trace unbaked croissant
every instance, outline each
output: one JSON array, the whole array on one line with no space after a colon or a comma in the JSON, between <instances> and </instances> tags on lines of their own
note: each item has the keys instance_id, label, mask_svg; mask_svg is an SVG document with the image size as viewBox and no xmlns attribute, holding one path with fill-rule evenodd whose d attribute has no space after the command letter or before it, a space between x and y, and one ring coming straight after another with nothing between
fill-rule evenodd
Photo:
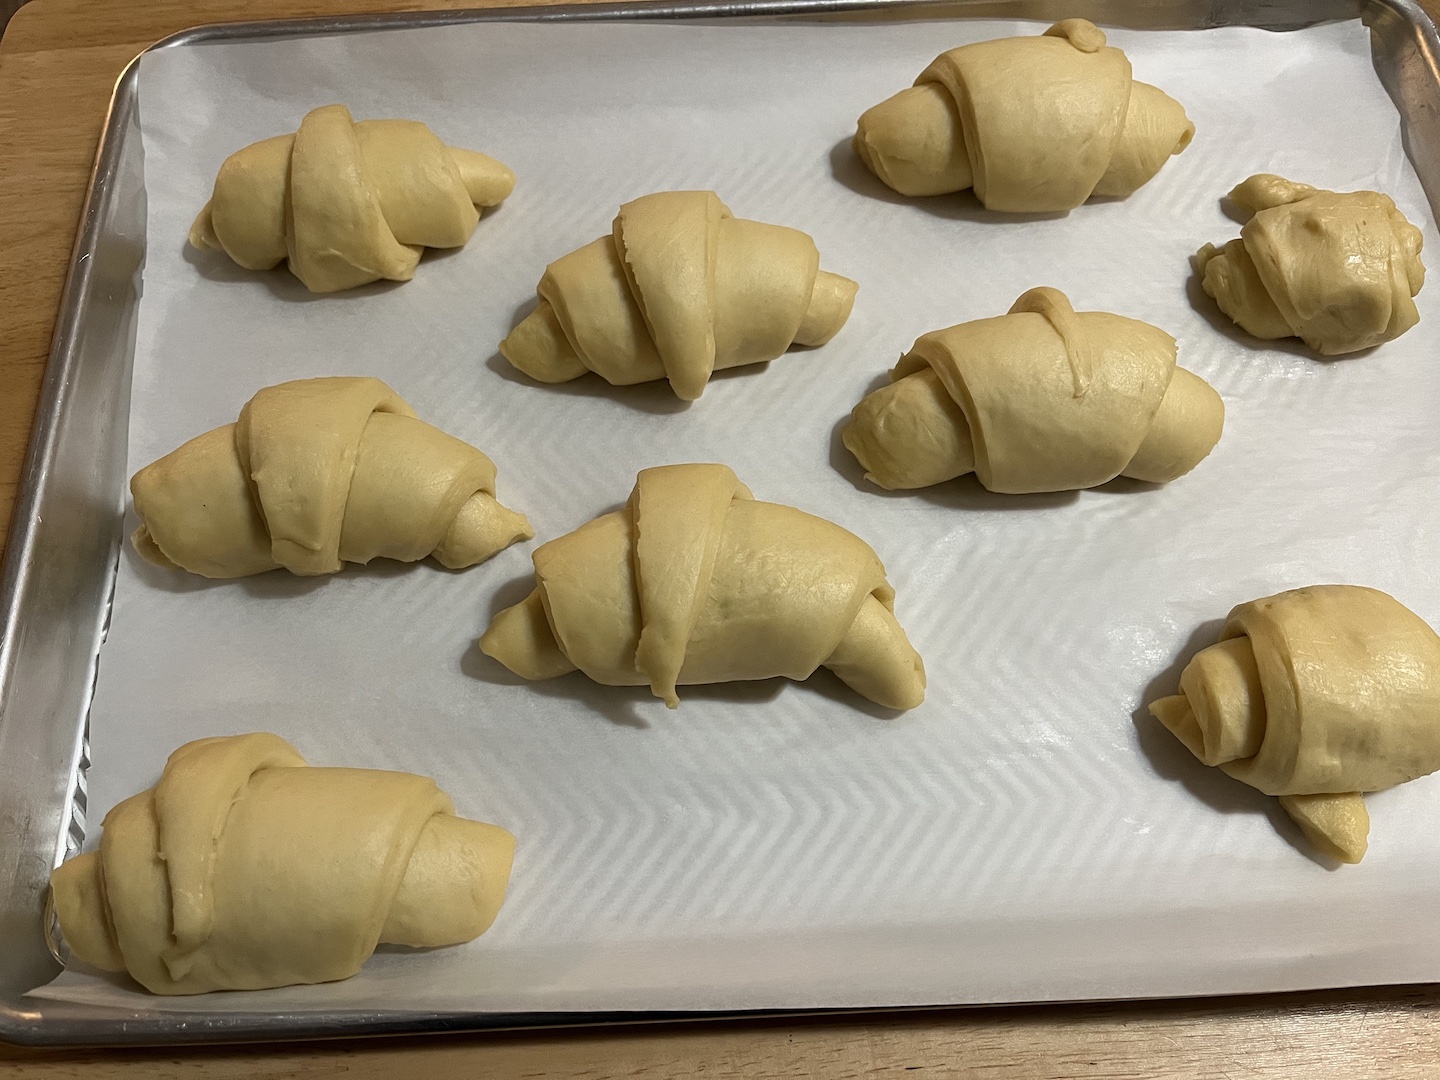
<instances>
[{"instance_id":1,"label":"unbaked croissant","mask_svg":"<svg viewBox=\"0 0 1440 1080\"><path fill-rule=\"evenodd\" d=\"M1360 862L1368 847L1369 817L1361 794L1394 786L1440 770L1440 635L1393 597L1374 589L1345 585L1323 585L1297 589L1240 605L1230 612L1217 644L1200 651L1181 672L1180 694L1154 701L1149 710L1200 760L1279 800L1316 848L1345 863Z\"/></svg>"},{"instance_id":2,"label":"unbaked croissant","mask_svg":"<svg viewBox=\"0 0 1440 1080\"><path fill-rule=\"evenodd\" d=\"M173 752L156 787L117 804L106 816L98 849L65 862L51 874L54 907L64 939L79 960L108 971L125 971L152 992L170 995L265 988L345 979L356 973L380 943L427 947L464 943L487 931L500 911L510 873L516 839L505 828L457 817L451 799L428 778L393 771L309 767L295 749L275 734L254 734L200 739Z\"/></svg>"},{"instance_id":3,"label":"unbaked croissant","mask_svg":"<svg viewBox=\"0 0 1440 1080\"><path fill-rule=\"evenodd\" d=\"M679 685L786 677L804 681L822 664L862 695L889 709L909 709L924 700L925 668L893 615L894 592L873 549L842 527L787 506L757 501L728 467L716 464L683 464L642 470L626 508L600 517L533 552L537 587L525 601L498 614L480 641L480 649L526 679L549 679L578 669L605 685L645 685L674 709Z\"/></svg>"},{"instance_id":4,"label":"unbaked croissant","mask_svg":"<svg viewBox=\"0 0 1440 1080\"><path fill-rule=\"evenodd\" d=\"M314 293L334 292L382 279L410 281L425 247L457 248L469 241L479 219L479 208L496 206L512 192L516 178L509 168L486 155L444 144L423 122L403 120L372 120L356 123L342 104L313 109L303 120L297 133L267 139L239 150L222 163L211 198L192 226L189 241L197 249L218 248L246 269L269 270L288 258L289 269Z\"/></svg>"},{"instance_id":5,"label":"unbaked croissant","mask_svg":"<svg viewBox=\"0 0 1440 1080\"><path fill-rule=\"evenodd\" d=\"M1229 198L1251 215L1238 238L1218 248L1207 243L1194 258L1203 289L1231 319L1256 338L1275 339L1296 336L1321 355L1338 355L1364 350L1402 335L1420 320L1413 298L1423 286L1422 232L1405 218L1387 195L1371 191L1336 193L1297 183L1269 174L1255 174L1232 190Z\"/></svg>"},{"instance_id":6,"label":"unbaked croissant","mask_svg":"<svg viewBox=\"0 0 1440 1080\"><path fill-rule=\"evenodd\" d=\"M794 344L816 346L829 341L848 320L858 286L854 281L819 269L819 254L811 237L797 230L734 217L713 191L674 191L648 195L621 206L611 233L549 264L538 286L539 305L500 345L501 354L518 369L542 383L564 383L593 371L615 386L667 379L680 399L697 400L714 370L775 360Z\"/></svg>"},{"instance_id":7,"label":"unbaked croissant","mask_svg":"<svg viewBox=\"0 0 1440 1080\"><path fill-rule=\"evenodd\" d=\"M969 322L921 336L893 370L891 384L867 395L855 409L841 437L873 482L887 489L920 488L973 472L988 490L1010 493L1059 491L1094 487L1121 475L1153 483L1168 482L1192 470L1215 446L1223 430L1224 403L1205 380L1176 365L1176 342L1167 333L1147 323L1103 312L1075 312L1063 292L1040 287L1022 295L1006 316Z\"/></svg>"},{"instance_id":8,"label":"unbaked croissant","mask_svg":"<svg viewBox=\"0 0 1440 1080\"><path fill-rule=\"evenodd\" d=\"M1096 196L1126 197L1154 177L1170 156L1185 150L1195 131L1181 105L1156 88L1132 79L1130 62L1121 50L1107 46L1104 32L1081 18L1054 23L1042 36L1005 38L963 46L941 54L910 87L869 110L860 117L853 146L868 168L891 189L908 196L938 195L973 188L977 198L990 210L1033 213L1069 211Z\"/></svg>"},{"instance_id":9,"label":"unbaked croissant","mask_svg":"<svg viewBox=\"0 0 1440 1080\"><path fill-rule=\"evenodd\" d=\"M474 565L534 533L526 519L495 500L495 466L482 452L417 418L408 404L378 379L345 377L299 380L261 389L243 409L237 422L200 435L135 474L130 486L140 523L132 538L136 550L153 563L213 578L236 578L283 567L301 576L335 573L344 562L365 563L379 556L413 563L430 555L452 570Z\"/></svg>"}]
</instances>

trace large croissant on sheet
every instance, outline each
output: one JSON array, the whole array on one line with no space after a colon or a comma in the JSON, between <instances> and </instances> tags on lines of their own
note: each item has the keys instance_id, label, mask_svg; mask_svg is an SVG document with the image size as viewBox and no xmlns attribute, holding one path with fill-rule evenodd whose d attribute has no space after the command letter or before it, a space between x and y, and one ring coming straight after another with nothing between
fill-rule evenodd
<instances>
[{"instance_id":1,"label":"large croissant on sheet","mask_svg":"<svg viewBox=\"0 0 1440 1080\"><path fill-rule=\"evenodd\" d=\"M1219 248L1208 244L1196 254L1195 265L1205 292L1215 299L1223 312L1249 333L1264 340L1296 336L1321 355L1339 355L1363 350L1403 335L1420 320L1413 298L1423 286L1422 231L1407 220L1387 195L1372 191L1336 193L1267 174L1256 174L1231 190L1230 199L1251 215L1238 238Z\"/></svg>"},{"instance_id":2,"label":"large croissant on sheet","mask_svg":"<svg viewBox=\"0 0 1440 1080\"><path fill-rule=\"evenodd\" d=\"M305 116L297 133L267 139L239 150L222 163L210 200L192 225L189 240L197 249L218 248L246 269L266 270L288 259L289 269L314 293L334 292L382 279L410 281L425 247L460 248L472 237L482 209L500 204L514 189L515 177L509 167L481 153L445 145L423 122L403 120L354 121L343 104L317 108Z\"/></svg>"},{"instance_id":3,"label":"large croissant on sheet","mask_svg":"<svg viewBox=\"0 0 1440 1080\"><path fill-rule=\"evenodd\" d=\"M1388 594L1373 589L1347 585L1320 585L1288 591L1237 606L1228 616L1218 643L1199 652L1181 673L1179 695L1156 700L1149 709L1198 759L1274 797L1319 850L1344 863L1359 862L1368 848L1369 816L1361 793L1397 786L1440 769L1440 636L1418 616Z\"/></svg>"},{"instance_id":4,"label":"large croissant on sheet","mask_svg":"<svg viewBox=\"0 0 1440 1080\"><path fill-rule=\"evenodd\" d=\"M858 284L819 268L819 254L811 237L795 229L736 218L712 191L677 191L652 194L622 205L611 233L549 264L538 286L539 305L500 345L501 354L518 369L542 383L564 383L593 371L615 386L667 379L680 399L695 400L703 393L713 371L773 360L795 345L818 346L830 340L849 318Z\"/></svg>"},{"instance_id":5,"label":"large croissant on sheet","mask_svg":"<svg viewBox=\"0 0 1440 1080\"><path fill-rule=\"evenodd\" d=\"M105 817L99 849L64 862L51 876L54 906L64 938L76 958L104 970L125 971L152 992L170 995L265 988L345 979L356 973L380 943L430 947L468 942L488 930L503 903L516 841L507 829L455 816L452 800L428 778L393 771L309 767L295 749L277 735L261 733L196 740L173 752L156 787L119 803Z\"/></svg>"},{"instance_id":6,"label":"large croissant on sheet","mask_svg":"<svg viewBox=\"0 0 1440 1080\"><path fill-rule=\"evenodd\" d=\"M549 679L578 669L605 685L647 685L673 709L679 685L786 677L802 681L823 665L863 696L889 709L912 709L924 699L925 667L893 615L894 594L879 558L867 544L840 526L787 506L757 501L728 467L716 464L683 464L642 470L626 508L602 516L534 551L536 588L525 601L498 614L479 643L483 651L526 679Z\"/></svg>"},{"instance_id":7,"label":"large croissant on sheet","mask_svg":"<svg viewBox=\"0 0 1440 1080\"><path fill-rule=\"evenodd\" d=\"M383 382L372 378L339 377L292 381L260 390L243 409L237 422L200 435L135 474L130 485L140 525L131 538L138 552L153 563L213 578L241 577L283 567L301 576L335 573L345 562L366 563L378 556L412 563L431 555L452 570L475 565L534 532L525 518L495 500L495 466L481 451L417 418L410 406Z\"/></svg>"},{"instance_id":8,"label":"large croissant on sheet","mask_svg":"<svg viewBox=\"0 0 1440 1080\"><path fill-rule=\"evenodd\" d=\"M941 54L909 88L866 111L860 118L853 146L868 168L891 189L908 196L939 195L973 188L977 198L990 210L1021 213L1062 212L1079 206L1092 196L1126 197L1154 177L1170 156L1185 150L1195 131L1182 106L1156 87L1132 79L1130 61L1120 49L1106 46L1105 33L1084 19L1066 19L1036 37L1014 37L966 45Z\"/></svg>"},{"instance_id":9,"label":"large croissant on sheet","mask_svg":"<svg viewBox=\"0 0 1440 1080\"><path fill-rule=\"evenodd\" d=\"M1011 493L1060 491L1094 487L1121 475L1153 483L1168 482L1192 470L1218 442L1225 422L1223 401L1205 380L1176 365L1176 341L1151 324L1103 312L1075 312L1063 292L1039 287L1022 295L1006 316L969 322L921 336L892 372L892 383L867 395L855 409L841 437L873 482L889 490L926 487L972 472L991 491Z\"/></svg>"}]
</instances>

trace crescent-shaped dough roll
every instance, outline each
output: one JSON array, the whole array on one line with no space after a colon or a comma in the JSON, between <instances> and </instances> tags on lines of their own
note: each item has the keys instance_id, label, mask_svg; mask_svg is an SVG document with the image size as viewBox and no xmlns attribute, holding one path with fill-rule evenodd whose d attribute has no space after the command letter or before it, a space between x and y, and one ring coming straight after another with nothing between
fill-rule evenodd
<instances>
[{"instance_id":1,"label":"crescent-shaped dough roll","mask_svg":"<svg viewBox=\"0 0 1440 1080\"><path fill-rule=\"evenodd\" d=\"M1382 591L1350 585L1320 585L1289 591L1238 606L1230 612L1218 643L1199 652L1181 673L1179 695L1156 700L1148 708L1199 760L1275 797L1316 847L1341 862L1358 863L1368 848L1369 818L1361 794L1404 783L1440 769L1440 636L1412 611Z\"/></svg>"},{"instance_id":2,"label":"crescent-shaped dough roll","mask_svg":"<svg viewBox=\"0 0 1440 1080\"><path fill-rule=\"evenodd\" d=\"M259 733L197 740L173 752L156 787L117 804L106 817L98 849L65 862L51 874L54 905L63 936L76 958L104 970L125 971L153 993L170 995L265 988L345 979L356 973L380 943L430 947L468 942L490 928L503 902L515 846L514 836L499 826L458 818L450 798L428 778L392 771L309 767L295 749L277 735Z\"/></svg>"},{"instance_id":3,"label":"crescent-shaped dough roll","mask_svg":"<svg viewBox=\"0 0 1440 1080\"><path fill-rule=\"evenodd\" d=\"M564 383L592 371L615 386L667 379L677 395L684 400L699 399L713 371L773 360L794 345L818 346L830 340L848 320L858 285L849 279L821 270L814 240L799 230L736 218L712 191L678 191L652 194L622 205L611 233L549 264L538 286L539 304L499 346L509 363L541 383Z\"/></svg>"},{"instance_id":4,"label":"crescent-shaped dough roll","mask_svg":"<svg viewBox=\"0 0 1440 1080\"><path fill-rule=\"evenodd\" d=\"M1408 221L1387 195L1372 191L1338 193L1292 182L1271 174L1255 174L1232 190L1229 198L1251 215L1238 238L1219 248L1207 243L1194 258L1203 289L1233 321L1255 337L1268 340L1296 336L1321 355L1338 355L1360 351L1401 336L1420 320L1413 298L1423 286L1422 231Z\"/></svg>"},{"instance_id":5,"label":"crescent-shaped dough roll","mask_svg":"<svg viewBox=\"0 0 1440 1080\"><path fill-rule=\"evenodd\" d=\"M480 641L480 649L526 679L549 679L577 669L605 685L647 685L672 708L678 705L676 686L778 677L804 680L823 665L859 693L885 707L900 710L920 705L925 693L924 666L893 615L894 594L878 557L866 543L839 526L784 505L757 501L726 465L684 464L642 470L625 509L602 516L533 552L537 587L525 601L498 614Z\"/></svg>"},{"instance_id":6,"label":"crescent-shaped dough roll","mask_svg":"<svg viewBox=\"0 0 1440 1080\"><path fill-rule=\"evenodd\" d=\"M1105 33L1084 19L1066 19L1039 36L1006 38L963 46L941 54L910 87L867 111L860 118L853 146L867 167L888 186L906 196L940 195L973 187L976 197L990 210L1023 213L1062 212L1078 207L1093 195L1124 198L1154 177L1170 156L1185 150L1195 131L1182 106L1157 88L1132 79L1130 62L1121 50L1106 46Z\"/></svg>"},{"instance_id":7,"label":"crescent-shaped dough roll","mask_svg":"<svg viewBox=\"0 0 1440 1080\"><path fill-rule=\"evenodd\" d=\"M335 573L347 562L364 564L379 556L412 563L431 555L451 570L478 564L511 544L534 535L527 519L495 500L495 466L484 453L417 418L409 405L384 383L374 378L339 377L292 381L260 390L243 409L237 422L200 435L135 474L130 486L140 525L131 538L137 551L154 564L215 578L242 577L282 567L302 576Z\"/></svg>"},{"instance_id":8,"label":"crescent-shaped dough roll","mask_svg":"<svg viewBox=\"0 0 1440 1080\"><path fill-rule=\"evenodd\" d=\"M892 372L892 383L866 396L854 410L841 439L865 468L867 478L888 490L926 487L972 472L989 491L1012 493L1061 491L1093 487L1121 475L1153 483L1165 483L1189 472L1210 452L1222 434L1225 406L1206 381L1176 365L1176 342L1166 332L1146 323L1103 312L1075 312L1063 292L1039 287L1022 295L1006 316L969 322L921 336Z\"/></svg>"},{"instance_id":9,"label":"crescent-shaped dough roll","mask_svg":"<svg viewBox=\"0 0 1440 1080\"><path fill-rule=\"evenodd\" d=\"M288 259L289 270L314 293L334 292L379 280L410 281L425 247L457 248L469 241L479 219L479 208L499 205L515 188L512 170L486 155L444 144L423 122L403 120L372 120L355 123L344 105L330 105L309 112L296 133L267 139L239 150L222 163L211 198L192 226L188 242L199 249L220 249L243 268L265 271Z\"/></svg>"}]
</instances>

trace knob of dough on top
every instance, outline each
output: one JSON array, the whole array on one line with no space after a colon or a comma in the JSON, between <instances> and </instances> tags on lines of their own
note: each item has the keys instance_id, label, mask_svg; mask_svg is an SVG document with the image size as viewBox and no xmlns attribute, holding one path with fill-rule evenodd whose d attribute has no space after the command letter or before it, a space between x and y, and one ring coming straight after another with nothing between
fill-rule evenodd
<instances>
[{"instance_id":1,"label":"knob of dough on top","mask_svg":"<svg viewBox=\"0 0 1440 1080\"><path fill-rule=\"evenodd\" d=\"M1218 643L1201 650L1181 672L1179 694L1154 701L1149 710L1200 760L1269 795L1274 795L1316 848L1342 862L1357 863L1367 851L1370 820L1361 793L1392 787L1440 770L1440 637L1424 620L1385 592L1353 585L1320 585L1288 591L1237 606L1228 615Z\"/></svg>"},{"instance_id":2,"label":"knob of dough on top","mask_svg":"<svg viewBox=\"0 0 1440 1080\"><path fill-rule=\"evenodd\" d=\"M615 386L667 379L677 395L686 401L700 398L713 371L774 360L794 345L819 346L830 340L848 320L858 286L854 281L820 269L818 252L811 237L795 229L736 218L712 191L673 191L644 196L622 206L610 233L550 264L538 285L539 305L500 343L500 352L511 364L539 382L564 383L592 371Z\"/></svg>"},{"instance_id":3,"label":"knob of dough on top","mask_svg":"<svg viewBox=\"0 0 1440 1080\"><path fill-rule=\"evenodd\" d=\"M157 565L214 578L242 577L282 567L302 576L336 573L346 561L364 564L379 556L412 563L431 555L452 570L474 565L534 533L525 517L503 506L495 498L496 467L484 453L417 418L410 406L383 382L372 378L339 377L292 381L260 390L242 410L238 421L200 435L134 474L131 490L140 525L131 538L138 553Z\"/></svg>"},{"instance_id":4,"label":"knob of dough on top","mask_svg":"<svg viewBox=\"0 0 1440 1080\"><path fill-rule=\"evenodd\" d=\"M605 685L647 685L673 709L678 703L676 686L778 677L803 680L824 665L860 694L888 709L908 709L922 703L925 686L924 666L893 614L894 592L873 549L844 528L791 507L758 501L726 465L684 464L642 470L625 508L602 516L533 552L537 588L525 601L498 614L478 644L483 651L526 679L549 679L578 669Z\"/></svg>"},{"instance_id":5,"label":"knob of dough on top","mask_svg":"<svg viewBox=\"0 0 1440 1080\"><path fill-rule=\"evenodd\" d=\"M1169 334L1147 323L1103 312L1075 312L1064 293L1044 287L1024 293L1005 316L969 322L921 336L891 373L892 383L867 395L854 410L841 438L874 483L889 490L927 487L972 472L990 491L1014 493L1059 491L1094 487L1121 475L1152 483L1168 482L1190 471L1215 447L1224 427L1224 403L1205 380L1176 365L1176 342Z\"/></svg>"},{"instance_id":6,"label":"knob of dough on top","mask_svg":"<svg viewBox=\"0 0 1440 1080\"><path fill-rule=\"evenodd\" d=\"M1413 298L1423 286L1422 231L1408 221L1387 195L1372 191L1341 193L1319 189L1270 174L1256 174L1233 189L1229 197L1250 216L1239 237L1220 248L1208 244L1195 255L1195 266L1205 292L1216 300L1222 311L1249 333L1264 340L1296 336L1321 355L1339 355L1363 350L1400 336L1420 321Z\"/></svg>"},{"instance_id":7,"label":"knob of dough on top","mask_svg":"<svg viewBox=\"0 0 1440 1080\"><path fill-rule=\"evenodd\" d=\"M507 166L481 153L446 145L421 121L371 120L355 123L344 105L329 105L308 113L296 133L267 139L236 151L221 166L211 198L190 229L189 242L199 249L219 248L243 268L265 271L288 259L289 270L314 293L334 292L379 280L410 281L424 249L463 247L474 231L482 208L499 205L514 189L515 176Z\"/></svg>"},{"instance_id":8,"label":"knob of dough on top","mask_svg":"<svg viewBox=\"0 0 1440 1080\"><path fill-rule=\"evenodd\" d=\"M451 799L429 779L407 773L362 769L309 767L295 749L277 735L258 733L197 740L173 752L156 787L119 803L106 816L98 849L71 859L52 872L51 887L62 934L76 958L104 970L125 971L153 993L170 995L265 988L345 979L356 973L380 943L431 947L469 942L489 929L503 904L516 840L502 827L457 817Z\"/></svg>"},{"instance_id":9,"label":"knob of dough on top","mask_svg":"<svg viewBox=\"0 0 1440 1080\"><path fill-rule=\"evenodd\" d=\"M890 188L909 196L939 195L973 188L976 196L990 210L1021 213L1064 212L1079 206L1092 196L1126 197L1155 176L1170 156L1185 150L1195 131L1182 106L1155 87L1132 79L1130 62L1121 50L1106 45L1105 33L1084 19L1067 19L1052 26L1040 36L1006 38L963 46L941 54L918 78L915 85L868 110L860 118L853 146L867 167Z\"/></svg>"}]
</instances>

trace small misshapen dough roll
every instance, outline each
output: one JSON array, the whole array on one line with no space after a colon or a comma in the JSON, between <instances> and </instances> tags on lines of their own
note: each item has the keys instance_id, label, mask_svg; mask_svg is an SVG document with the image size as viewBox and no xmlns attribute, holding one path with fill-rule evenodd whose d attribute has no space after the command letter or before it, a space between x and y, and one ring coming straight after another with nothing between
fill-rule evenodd
<instances>
[{"instance_id":1,"label":"small misshapen dough roll","mask_svg":"<svg viewBox=\"0 0 1440 1080\"><path fill-rule=\"evenodd\" d=\"M605 685L647 685L672 708L678 705L676 686L783 677L802 681L823 665L862 695L889 709L910 709L922 703L925 686L924 666L893 615L894 592L873 549L842 527L787 506L757 501L727 466L713 464L683 464L643 470L624 510L604 515L534 551L536 589L525 601L498 614L479 643L483 651L526 679L549 679L577 669Z\"/></svg>"},{"instance_id":2,"label":"small misshapen dough roll","mask_svg":"<svg viewBox=\"0 0 1440 1080\"><path fill-rule=\"evenodd\" d=\"M409 405L384 383L374 378L338 377L292 381L260 390L243 409L237 422L200 435L135 474L130 485L140 525L131 538L137 551L152 563L214 578L236 578L283 567L299 575L335 574L345 562L366 563L379 556L412 563L432 555L451 570L472 566L534 533L525 517L501 505L495 498L496 467L484 453L417 418Z\"/></svg>"},{"instance_id":3,"label":"small misshapen dough roll","mask_svg":"<svg viewBox=\"0 0 1440 1080\"><path fill-rule=\"evenodd\" d=\"M200 739L173 752L156 787L119 803L105 818L99 849L64 862L52 875L54 904L64 938L76 958L107 971L127 971L152 993L172 995L255 989L338 980L354 975L380 942L430 948L469 941L488 930L504 901L516 840L505 828L456 817L452 801L429 779L402 772L308 766L295 749L275 734L256 734Z\"/></svg>"},{"instance_id":4,"label":"small misshapen dough roll","mask_svg":"<svg viewBox=\"0 0 1440 1080\"><path fill-rule=\"evenodd\" d=\"M550 264L539 284L539 305L500 345L501 354L515 367L542 383L567 382L593 371L615 386L667 379L680 399L695 400L703 393L713 371L774 360L794 345L817 346L828 342L848 320L858 286L852 280L821 270L814 240L798 230L734 217L713 191L680 191L651 194L623 205L610 233Z\"/></svg>"},{"instance_id":5,"label":"small misshapen dough roll","mask_svg":"<svg viewBox=\"0 0 1440 1080\"><path fill-rule=\"evenodd\" d=\"M963 46L941 54L909 88L865 112L860 118L853 146L868 168L894 191L911 196L939 195L973 188L978 199L990 210L1021 213L1062 212L1079 206L1092 196L1126 197L1155 176L1170 156L1184 150L1195 130L1181 106L1157 88L1132 79L1130 63L1121 50L1107 46L1104 32L1081 18L1058 22L1041 36L1005 38Z\"/></svg>"},{"instance_id":6,"label":"small misshapen dough roll","mask_svg":"<svg viewBox=\"0 0 1440 1080\"><path fill-rule=\"evenodd\" d=\"M1203 379L1176 365L1176 342L1151 324L1103 312L1075 312L1063 292L1040 287L1023 294L1006 316L969 322L921 336L892 372L892 384L870 393L856 408L841 438L867 471L867 478L888 490L927 487L974 471L987 489L1011 494L1091 488L1121 475L1153 483L1165 483L1189 472L1213 449L1223 431L1224 407L1220 397Z\"/></svg>"},{"instance_id":7,"label":"small misshapen dough roll","mask_svg":"<svg viewBox=\"0 0 1440 1080\"><path fill-rule=\"evenodd\" d=\"M1238 237L1219 248L1207 243L1193 260L1204 290L1232 320L1255 337L1270 340L1296 336L1321 355L1350 354L1401 336L1420 320L1413 298L1423 286L1422 232L1405 218L1387 195L1372 191L1340 193L1318 189L1268 174L1255 174L1231 191L1230 198L1251 216Z\"/></svg>"},{"instance_id":8,"label":"small misshapen dough roll","mask_svg":"<svg viewBox=\"0 0 1440 1080\"><path fill-rule=\"evenodd\" d=\"M1152 702L1150 710L1199 760L1275 797L1317 848L1341 862L1358 863L1368 848L1369 819L1361 793L1397 786L1440 769L1440 636L1413 612L1384 592L1352 585L1320 585L1288 591L1240 605L1230 612L1218 643L1197 653L1180 675L1180 694Z\"/></svg>"},{"instance_id":9,"label":"small misshapen dough roll","mask_svg":"<svg viewBox=\"0 0 1440 1080\"><path fill-rule=\"evenodd\" d=\"M330 293L382 279L410 281L425 247L450 248L463 246L474 232L481 208L499 205L514 189L515 177L509 168L486 155L446 145L423 123L405 120L372 120L355 123L344 105L329 105L308 113L296 134L273 137L241 149L222 163L211 199L193 224L188 241L197 248L223 250L237 265L254 270L271 269L283 260L311 292Z\"/></svg>"}]
</instances>

